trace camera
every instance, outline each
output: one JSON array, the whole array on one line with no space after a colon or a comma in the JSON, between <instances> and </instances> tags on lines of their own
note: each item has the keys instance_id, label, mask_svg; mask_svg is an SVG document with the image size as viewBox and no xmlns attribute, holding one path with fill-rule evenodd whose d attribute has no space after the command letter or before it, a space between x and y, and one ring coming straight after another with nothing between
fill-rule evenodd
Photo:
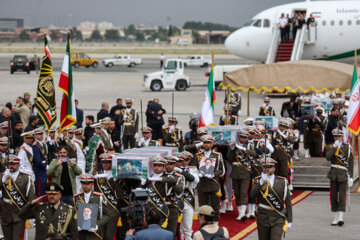
<instances>
[{"instance_id":1,"label":"camera","mask_svg":"<svg viewBox=\"0 0 360 240\"><path fill-rule=\"evenodd\" d=\"M69 160L69 158L61 158L62 162L68 162Z\"/></svg>"},{"instance_id":2,"label":"camera","mask_svg":"<svg viewBox=\"0 0 360 240\"><path fill-rule=\"evenodd\" d=\"M135 188L137 189L132 190L130 197L130 201L128 206L120 209L121 214L122 214L126 215L128 219L131 223L130 227L131 229L135 229L135 232L140 230L143 228L144 224L144 218L145 210L144 205L148 203L148 190L139 188Z\"/></svg>"}]
</instances>

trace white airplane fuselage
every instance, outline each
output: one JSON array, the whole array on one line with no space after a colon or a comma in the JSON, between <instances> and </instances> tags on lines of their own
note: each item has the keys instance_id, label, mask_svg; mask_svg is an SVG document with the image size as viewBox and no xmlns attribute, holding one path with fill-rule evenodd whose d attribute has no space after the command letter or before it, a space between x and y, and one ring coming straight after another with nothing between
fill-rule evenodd
<instances>
[{"instance_id":1,"label":"white airplane fuselage","mask_svg":"<svg viewBox=\"0 0 360 240\"><path fill-rule=\"evenodd\" d=\"M243 27L234 32L226 39L225 44L226 49L231 53L237 56L259 61L265 62L271 43L273 32L279 21L281 14L289 14L292 18L294 11L306 11L305 21L312 13L317 23L316 30L316 41L312 44L305 44L302 59L323 59L332 60L353 59L355 48L357 51L360 47L360 1L317 1L315 2L302 2L282 5L265 10L253 17L251 25Z\"/></svg>"}]
</instances>

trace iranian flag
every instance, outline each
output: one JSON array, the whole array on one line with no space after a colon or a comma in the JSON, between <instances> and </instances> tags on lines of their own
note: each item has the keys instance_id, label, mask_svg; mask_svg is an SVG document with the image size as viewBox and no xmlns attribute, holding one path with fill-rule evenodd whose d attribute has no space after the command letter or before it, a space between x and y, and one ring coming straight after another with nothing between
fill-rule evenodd
<instances>
[{"instance_id":1,"label":"iranian flag","mask_svg":"<svg viewBox=\"0 0 360 240\"><path fill-rule=\"evenodd\" d=\"M72 70L70 50L70 38L69 33L67 37L67 42L66 53L64 57L59 84L59 89L63 91L63 95L62 100L60 116L60 133L64 130L77 122L76 117L75 103L75 99L73 85Z\"/></svg>"},{"instance_id":2,"label":"iranian flag","mask_svg":"<svg viewBox=\"0 0 360 240\"><path fill-rule=\"evenodd\" d=\"M360 86L358 77L357 72L357 62L356 51L355 53L355 58L353 74L351 88L351 93L349 101L349 105L348 118L347 127L350 131L356 135L358 135L360 131Z\"/></svg>"},{"instance_id":3,"label":"iranian flag","mask_svg":"<svg viewBox=\"0 0 360 240\"><path fill-rule=\"evenodd\" d=\"M214 70L213 66L212 66L208 81L207 88L205 92L205 95L204 100L202 106L201 114L200 118L199 127L213 126L214 125L214 103L216 102L215 87L214 81L213 78L213 70Z\"/></svg>"}]
</instances>

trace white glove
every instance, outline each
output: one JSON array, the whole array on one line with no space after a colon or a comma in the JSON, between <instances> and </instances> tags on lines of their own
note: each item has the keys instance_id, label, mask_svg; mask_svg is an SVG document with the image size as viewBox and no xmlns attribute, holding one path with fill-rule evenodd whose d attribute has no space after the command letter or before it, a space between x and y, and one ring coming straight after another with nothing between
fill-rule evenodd
<instances>
[{"instance_id":1,"label":"white glove","mask_svg":"<svg viewBox=\"0 0 360 240\"><path fill-rule=\"evenodd\" d=\"M248 149L244 148L246 147L238 146L239 149L243 151L246 151Z\"/></svg>"},{"instance_id":2,"label":"white glove","mask_svg":"<svg viewBox=\"0 0 360 240\"><path fill-rule=\"evenodd\" d=\"M124 122L127 118L127 115L124 115L123 118Z\"/></svg>"},{"instance_id":3,"label":"white glove","mask_svg":"<svg viewBox=\"0 0 360 240\"><path fill-rule=\"evenodd\" d=\"M136 140L139 136L139 134L137 133L135 133L135 136L134 136Z\"/></svg>"},{"instance_id":4,"label":"white glove","mask_svg":"<svg viewBox=\"0 0 360 240\"><path fill-rule=\"evenodd\" d=\"M143 138L142 137L138 143L138 145L139 147L143 145L144 141L145 142Z\"/></svg>"},{"instance_id":5,"label":"white glove","mask_svg":"<svg viewBox=\"0 0 360 240\"><path fill-rule=\"evenodd\" d=\"M95 228L91 228L90 227L89 232L91 232L95 233L98 229L98 225L97 224Z\"/></svg>"},{"instance_id":6,"label":"white glove","mask_svg":"<svg viewBox=\"0 0 360 240\"><path fill-rule=\"evenodd\" d=\"M278 129L278 133L283 137L286 138L287 136L287 135L283 133L279 130Z\"/></svg>"},{"instance_id":7,"label":"white glove","mask_svg":"<svg viewBox=\"0 0 360 240\"><path fill-rule=\"evenodd\" d=\"M203 142L202 142L195 144L196 147L200 147L203 146Z\"/></svg>"},{"instance_id":8,"label":"white glove","mask_svg":"<svg viewBox=\"0 0 360 240\"><path fill-rule=\"evenodd\" d=\"M351 187L353 186L353 179L352 178L348 178L348 186Z\"/></svg>"},{"instance_id":9,"label":"white glove","mask_svg":"<svg viewBox=\"0 0 360 240\"><path fill-rule=\"evenodd\" d=\"M268 106L264 103L262 106L264 107L262 108L266 108Z\"/></svg>"},{"instance_id":10,"label":"white glove","mask_svg":"<svg viewBox=\"0 0 360 240\"><path fill-rule=\"evenodd\" d=\"M263 173L261 173L260 184L261 185L262 185L266 182L264 181L268 181L268 179L269 179L267 174Z\"/></svg>"},{"instance_id":11,"label":"white glove","mask_svg":"<svg viewBox=\"0 0 360 240\"><path fill-rule=\"evenodd\" d=\"M141 181L141 185L145 185L146 183L146 179L143 179L142 177Z\"/></svg>"},{"instance_id":12,"label":"white glove","mask_svg":"<svg viewBox=\"0 0 360 240\"><path fill-rule=\"evenodd\" d=\"M161 177L150 177L149 180L152 181L156 181L154 182L159 181L160 181L161 183L162 179Z\"/></svg>"},{"instance_id":13,"label":"white glove","mask_svg":"<svg viewBox=\"0 0 360 240\"><path fill-rule=\"evenodd\" d=\"M238 116L242 115L241 114L241 110L238 110L237 115Z\"/></svg>"},{"instance_id":14,"label":"white glove","mask_svg":"<svg viewBox=\"0 0 360 240\"><path fill-rule=\"evenodd\" d=\"M288 222L288 231L292 226L292 222Z\"/></svg>"},{"instance_id":15,"label":"white glove","mask_svg":"<svg viewBox=\"0 0 360 240\"><path fill-rule=\"evenodd\" d=\"M210 178L208 179L213 178L214 175L212 174L205 174L205 177Z\"/></svg>"},{"instance_id":16,"label":"white glove","mask_svg":"<svg viewBox=\"0 0 360 240\"><path fill-rule=\"evenodd\" d=\"M181 173L183 170L182 169L178 167L174 167L174 171Z\"/></svg>"},{"instance_id":17,"label":"white glove","mask_svg":"<svg viewBox=\"0 0 360 240\"><path fill-rule=\"evenodd\" d=\"M78 231L82 231L82 230L78 225Z\"/></svg>"},{"instance_id":18,"label":"white glove","mask_svg":"<svg viewBox=\"0 0 360 240\"><path fill-rule=\"evenodd\" d=\"M198 174L199 178L202 178L204 176L202 175L204 174L200 173Z\"/></svg>"},{"instance_id":19,"label":"white glove","mask_svg":"<svg viewBox=\"0 0 360 240\"><path fill-rule=\"evenodd\" d=\"M0 189L0 199L2 196L2 191Z\"/></svg>"},{"instance_id":20,"label":"white glove","mask_svg":"<svg viewBox=\"0 0 360 240\"><path fill-rule=\"evenodd\" d=\"M10 175L10 170L8 169L6 169L2 178L2 182L5 182L6 180Z\"/></svg>"}]
</instances>

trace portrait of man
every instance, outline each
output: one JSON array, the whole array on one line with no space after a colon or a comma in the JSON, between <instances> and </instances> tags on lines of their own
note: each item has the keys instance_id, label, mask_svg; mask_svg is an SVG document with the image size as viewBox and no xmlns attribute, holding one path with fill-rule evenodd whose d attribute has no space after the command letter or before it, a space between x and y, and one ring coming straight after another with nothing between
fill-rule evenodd
<instances>
[{"instance_id":1,"label":"portrait of man","mask_svg":"<svg viewBox=\"0 0 360 240\"><path fill-rule=\"evenodd\" d=\"M200 165L199 172L203 174L203 175L208 174L213 174L214 172L214 164L212 159L208 158L206 158L203 165L201 163Z\"/></svg>"},{"instance_id":2,"label":"portrait of man","mask_svg":"<svg viewBox=\"0 0 360 240\"><path fill-rule=\"evenodd\" d=\"M117 176L120 178L125 178L132 177L130 178L137 177L141 177L142 173L142 164L141 160L135 160L131 159L131 160L124 159L120 159L118 162L118 171Z\"/></svg>"},{"instance_id":3,"label":"portrait of man","mask_svg":"<svg viewBox=\"0 0 360 240\"><path fill-rule=\"evenodd\" d=\"M82 230L89 230L96 227L97 216L98 212L98 204L91 204L79 203L78 214L78 225L81 229Z\"/></svg>"}]
</instances>

